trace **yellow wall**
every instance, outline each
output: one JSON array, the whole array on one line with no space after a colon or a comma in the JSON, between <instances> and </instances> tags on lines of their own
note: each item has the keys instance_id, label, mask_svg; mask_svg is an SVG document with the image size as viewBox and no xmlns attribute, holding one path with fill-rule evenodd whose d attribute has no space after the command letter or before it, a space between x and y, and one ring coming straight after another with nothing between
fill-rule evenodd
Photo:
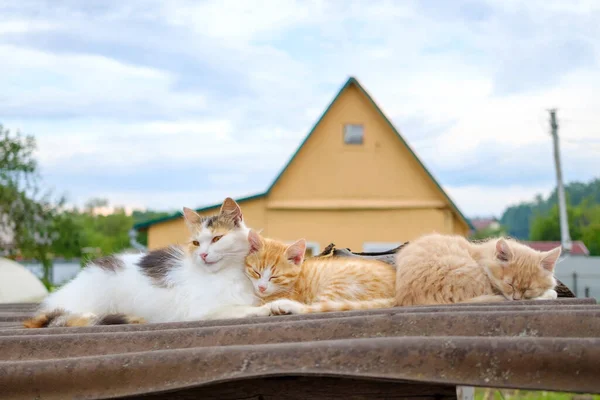
<instances>
[{"instance_id":1,"label":"yellow wall","mask_svg":"<svg viewBox=\"0 0 600 400\"><path fill-rule=\"evenodd\" d=\"M355 85L349 85L339 96L266 197L240 202L247 223L251 228L262 229L265 236L291 242L302 237L311 242L318 242L321 250L332 241L339 247L347 247L360 252L365 242L388 242L393 243L409 241L422 234L436 231L440 233L468 234L468 225L453 209L443 193L369 100ZM152 225L149 229L149 248L154 249L173 243L187 241L187 232L182 219ZM343 140L343 126L348 123L363 124L365 133L363 145L346 145ZM215 214L219 208L205 210L204 214Z\"/></svg>"},{"instance_id":2,"label":"yellow wall","mask_svg":"<svg viewBox=\"0 0 600 400\"><path fill-rule=\"evenodd\" d=\"M148 247L152 250L165 247L171 244L182 244L188 240L188 231L182 218L176 219L153 225L148 228Z\"/></svg>"},{"instance_id":3,"label":"yellow wall","mask_svg":"<svg viewBox=\"0 0 600 400\"><path fill-rule=\"evenodd\" d=\"M444 200L442 195L427 174L368 100L355 86L351 85L340 96L298 153L270 194L269 200L298 199L346 199L350 198L393 199ZM364 143L360 145L346 145L343 140L343 126L346 123L364 124Z\"/></svg>"},{"instance_id":4,"label":"yellow wall","mask_svg":"<svg viewBox=\"0 0 600 400\"><path fill-rule=\"evenodd\" d=\"M444 210L424 209L422 210L369 210L347 211L270 211L268 221L268 236L274 238L285 241L292 241L303 237L308 241L319 243L321 250L332 241L338 247L344 248L348 247L355 251L362 251L364 242L403 242L415 239L418 235L435 231L442 233L454 233L444 228Z\"/></svg>"},{"instance_id":5,"label":"yellow wall","mask_svg":"<svg viewBox=\"0 0 600 400\"><path fill-rule=\"evenodd\" d=\"M362 251L364 242L403 242L412 240L422 234L431 232L464 234L454 230L446 222L446 210L434 209L384 210L345 210L341 211L329 210L269 210L267 214L257 207L247 207L246 202L240 203L249 228L262 229L262 235L285 241L292 241L302 238L319 244L321 250L331 242L342 248L348 247L356 251ZM149 230L149 249L159 248L175 243L184 243L188 238L188 233L182 218L151 226ZM207 214L217 213L218 209L213 210Z\"/></svg>"}]
</instances>

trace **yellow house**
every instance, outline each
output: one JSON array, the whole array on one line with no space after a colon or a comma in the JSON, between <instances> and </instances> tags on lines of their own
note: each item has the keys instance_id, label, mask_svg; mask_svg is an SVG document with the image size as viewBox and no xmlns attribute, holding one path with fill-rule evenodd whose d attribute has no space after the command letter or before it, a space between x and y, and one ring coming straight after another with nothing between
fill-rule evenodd
<instances>
[{"instance_id":1,"label":"yellow house","mask_svg":"<svg viewBox=\"0 0 600 400\"><path fill-rule=\"evenodd\" d=\"M347 247L355 251L377 251L389 249L425 233L434 232L467 235L471 225L425 167L370 96L355 78L349 78L295 153L267 190L263 193L237 200L243 212L247 225L256 229L262 229L265 236L291 242L301 237L307 240L310 253L316 254L331 242L342 248ZM188 233L180 213L171 216L136 225L135 230L148 230L148 247L154 249L187 240ZM218 212L220 203L196 210L203 216Z\"/></svg>"}]
</instances>

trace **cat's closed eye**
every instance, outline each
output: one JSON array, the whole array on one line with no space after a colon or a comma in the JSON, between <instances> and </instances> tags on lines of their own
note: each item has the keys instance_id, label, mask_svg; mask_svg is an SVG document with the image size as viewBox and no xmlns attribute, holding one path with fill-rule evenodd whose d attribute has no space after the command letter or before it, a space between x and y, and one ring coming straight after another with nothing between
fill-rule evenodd
<instances>
[{"instance_id":1,"label":"cat's closed eye","mask_svg":"<svg viewBox=\"0 0 600 400\"><path fill-rule=\"evenodd\" d=\"M214 236L211 241L211 243L215 243L219 241L223 236L224 235L217 235L219 236Z\"/></svg>"},{"instance_id":2,"label":"cat's closed eye","mask_svg":"<svg viewBox=\"0 0 600 400\"><path fill-rule=\"evenodd\" d=\"M280 276L272 276L269 278L269 282L270 281L275 278L278 278Z\"/></svg>"}]
</instances>

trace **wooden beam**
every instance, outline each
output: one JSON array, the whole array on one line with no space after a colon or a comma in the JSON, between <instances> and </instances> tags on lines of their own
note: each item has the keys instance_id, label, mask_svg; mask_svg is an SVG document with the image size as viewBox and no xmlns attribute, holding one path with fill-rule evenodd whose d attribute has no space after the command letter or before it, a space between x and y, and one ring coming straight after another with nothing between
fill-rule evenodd
<instances>
[{"instance_id":1,"label":"wooden beam","mask_svg":"<svg viewBox=\"0 0 600 400\"><path fill-rule=\"evenodd\" d=\"M172 399L176 400L201 399L209 400L214 399L232 400L236 399L269 400L340 399L347 400L370 399L389 399L442 400L457 399L455 386L426 383L361 379L336 378L330 377L290 376L288 377L262 378L228 382L221 384L187 388L182 390L138 396L123 397L123 399Z\"/></svg>"},{"instance_id":2,"label":"wooden beam","mask_svg":"<svg viewBox=\"0 0 600 400\"><path fill-rule=\"evenodd\" d=\"M383 210L387 209L391 210L398 209L441 209L449 207L445 202L433 200L390 200L368 199L317 199L315 200L275 200L267 202L267 208L271 210Z\"/></svg>"}]
</instances>

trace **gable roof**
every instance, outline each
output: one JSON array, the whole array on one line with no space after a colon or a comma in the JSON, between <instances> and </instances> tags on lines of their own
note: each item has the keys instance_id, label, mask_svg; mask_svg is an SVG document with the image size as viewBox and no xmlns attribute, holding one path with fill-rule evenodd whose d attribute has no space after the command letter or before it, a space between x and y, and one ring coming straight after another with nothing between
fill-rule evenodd
<instances>
[{"instance_id":1,"label":"gable roof","mask_svg":"<svg viewBox=\"0 0 600 400\"><path fill-rule=\"evenodd\" d=\"M494 217L490 218L473 218L470 220L475 230L482 230L487 228L491 225L495 223L499 223L498 219Z\"/></svg>"},{"instance_id":2,"label":"gable roof","mask_svg":"<svg viewBox=\"0 0 600 400\"><path fill-rule=\"evenodd\" d=\"M466 222L470 229L475 229L469 219L465 217L455 204L450 198L430 172L424 165L391 122L385 115L369 94L360 84L356 78L350 77L341 88L309 132L292 156L279 173L265 192L242 198L236 199L237 202L241 202L255 199L267 196L279 181L288 168L295 159L302 148L307 141L312 135L333 106L347 88L353 85L366 97L377 112L396 135L414 158L417 163L421 166L431 180L443 195L452 209L462 220ZM143 229L155 224L178 218L182 215L180 211L169 216L134 225L133 229ZM205 211L220 206L220 203L196 209L197 212Z\"/></svg>"}]
</instances>

